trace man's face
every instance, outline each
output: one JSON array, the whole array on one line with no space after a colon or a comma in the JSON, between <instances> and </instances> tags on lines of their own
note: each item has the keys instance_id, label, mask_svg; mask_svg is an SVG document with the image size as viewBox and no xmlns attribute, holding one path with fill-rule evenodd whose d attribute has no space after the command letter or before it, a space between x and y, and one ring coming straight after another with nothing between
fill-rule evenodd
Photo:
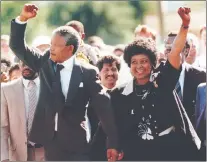
<instances>
[{"instance_id":1,"label":"man's face","mask_svg":"<svg viewBox=\"0 0 207 162\"><path fill-rule=\"evenodd\" d=\"M20 65L22 75L24 79L30 80L34 80L38 75L38 73L37 73L30 68L28 66L21 62Z\"/></svg>"},{"instance_id":2,"label":"man's face","mask_svg":"<svg viewBox=\"0 0 207 162\"><path fill-rule=\"evenodd\" d=\"M116 66L116 62L111 63L113 64L104 63L103 66L103 67L99 73L100 78L102 85L103 85L107 88L110 89L114 88L118 79L118 70Z\"/></svg>"},{"instance_id":3,"label":"man's face","mask_svg":"<svg viewBox=\"0 0 207 162\"><path fill-rule=\"evenodd\" d=\"M170 52L172 48L173 42L175 40L176 36L171 36L167 38L165 42L165 47L164 54L166 58Z\"/></svg>"},{"instance_id":4,"label":"man's face","mask_svg":"<svg viewBox=\"0 0 207 162\"><path fill-rule=\"evenodd\" d=\"M52 37L50 51L50 58L55 62L61 63L68 59L72 56L73 49L74 49L73 45L66 46L66 42L64 38L65 37L63 37L58 34L54 34Z\"/></svg>"},{"instance_id":5,"label":"man's face","mask_svg":"<svg viewBox=\"0 0 207 162\"><path fill-rule=\"evenodd\" d=\"M22 73L20 69L19 70L15 69L17 70L13 70L10 75L10 77L9 75L10 81L20 78L22 75Z\"/></svg>"},{"instance_id":6,"label":"man's face","mask_svg":"<svg viewBox=\"0 0 207 162\"><path fill-rule=\"evenodd\" d=\"M185 52L187 53L185 60L187 63L192 64L194 63L197 55L197 50L195 45L191 43L190 46L191 47L185 50L189 50Z\"/></svg>"}]
</instances>

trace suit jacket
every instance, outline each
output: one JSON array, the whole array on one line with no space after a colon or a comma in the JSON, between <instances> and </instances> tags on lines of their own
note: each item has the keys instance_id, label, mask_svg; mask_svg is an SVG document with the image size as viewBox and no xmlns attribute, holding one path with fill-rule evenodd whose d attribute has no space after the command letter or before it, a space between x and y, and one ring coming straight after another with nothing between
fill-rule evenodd
<instances>
[{"instance_id":1,"label":"suit jacket","mask_svg":"<svg viewBox=\"0 0 207 162\"><path fill-rule=\"evenodd\" d=\"M22 78L18 79L2 85L1 86L1 160L9 159L11 161L26 161L27 159L27 146L26 125L26 120L24 96L24 89L23 85Z\"/></svg>"},{"instance_id":2,"label":"suit jacket","mask_svg":"<svg viewBox=\"0 0 207 162\"><path fill-rule=\"evenodd\" d=\"M195 116L196 117L195 120L195 127L199 136L200 137L202 141L206 140L206 83L203 83L199 84L199 85L197 89L196 101Z\"/></svg>"},{"instance_id":3,"label":"suit jacket","mask_svg":"<svg viewBox=\"0 0 207 162\"><path fill-rule=\"evenodd\" d=\"M193 66L188 64L186 64L185 69L184 87L183 90L183 105L186 110L187 113L192 123L194 123L195 119L195 106L196 96L197 88L200 83L206 82L206 72L205 70L198 67Z\"/></svg>"},{"instance_id":4,"label":"suit jacket","mask_svg":"<svg viewBox=\"0 0 207 162\"><path fill-rule=\"evenodd\" d=\"M59 107L58 126L58 131L57 140L60 147L74 153L88 152L89 145L86 139L86 131L81 127L81 123L85 120L86 105L90 102L92 106L95 110L99 118L108 137L108 147L113 148L118 147L118 142L117 132L111 107L109 96L103 91L97 76L97 73L93 66L79 62L76 62L73 67L66 101ZM48 51L42 56L38 52L31 49L24 43L24 36L26 25L17 24L13 19L11 24L10 47L16 56L31 68L39 73L40 83L40 94L30 135L30 139L31 141L45 145L53 140L54 135L56 107L54 103L55 99L53 91L53 81L55 74L50 58L50 52ZM82 83L83 87L78 87Z\"/></svg>"}]
</instances>

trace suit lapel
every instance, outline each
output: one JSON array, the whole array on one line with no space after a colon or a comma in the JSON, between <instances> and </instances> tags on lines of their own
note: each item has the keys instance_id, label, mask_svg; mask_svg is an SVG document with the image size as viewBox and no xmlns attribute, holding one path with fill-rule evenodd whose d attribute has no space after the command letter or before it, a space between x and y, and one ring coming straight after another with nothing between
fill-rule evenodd
<instances>
[{"instance_id":1,"label":"suit lapel","mask_svg":"<svg viewBox=\"0 0 207 162\"><path fill-rule=\"evenodd\" d=\"M75 63L74 64L72 72L70 81L69 88L67 96L66 103L70 103L73 99L77 92L79 88L79 86L82 80L82 70L80 65Z\"/></svg>"},{"instance_id":2,"label":"suit lapel","mask_svg":"<svg viewBox=\"0 0 207 162\"><path fill-rule=\"evenodd\" d=\"M17 82L17 86L15 86L13 87L14 93L14 94L18 94L18 96L16 98L16 103L18 103L19 115L18 113L21 122L22 124L25 128L26 131L26 110L25 103L24 88L22 78Z\"/></svg>"},{"instance_id":3,"label":"suit lapel","mask_svg":"<svg viewBox=\"0 0 207 162\"><path fill-rule=\"evenodd\" d=\"M44 69L43 72L43 74L42 74L45 79L44 80L46 81L46 85L47 84L51 91L52 93L52 84L53 80L55 77L55 73L52 60L50 59L48 59L47 63L45 63L42 69Z\"/></svg>"},{"instance_id":4,"label":"suit lapel","mask_svg":"<svg viewBox=\"0 0 207 162\"><path fill-rule=\"evenodd\" d=\"M183 103L185 106L185 102L187 101L185 101L187 97L189 94L188 89L189 91L189 85L190 87L189 83L190 85L189 78L190 68L187 64L185 67L185 75L184 79L183 92Z\"/></svg>"}]
</instances>

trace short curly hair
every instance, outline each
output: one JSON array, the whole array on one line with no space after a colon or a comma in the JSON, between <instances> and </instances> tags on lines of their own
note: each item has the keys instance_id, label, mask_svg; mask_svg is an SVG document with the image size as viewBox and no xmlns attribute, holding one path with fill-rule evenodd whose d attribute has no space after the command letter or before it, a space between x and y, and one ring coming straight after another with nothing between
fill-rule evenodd
<instances>
[{"instance_id":1,"label":"short curly hair","mask_svg":"<svg viewBox=\"0 0 207 162\"><path fill-rule=\"evenodd\" d=\"M140 37L140 38L127 45L124 50L124 59L126 63L127 63L130 68L131 64L131 58L135 55L144 54L149 57L150 60L153 67L156 67L157 59L157 53L156 44L154 40L150 38L148 38Z\"/></svg>"},{"instance_id":2,"label":"short curly hair","mask_svg":"<svg viewBox=\"0 0 207 162\"><path fill-rule=\"evenodd\" d=\"M119 64L121 64L119 58L115 56L111 55L106 55L101 57L100 57L96 65L98 67L99 71L101 71L103 67L104 64L108 64L112 65L114 61L116 64L116 66L119 72L120 68L121 65Z\"/></svg>"}]
</instances>

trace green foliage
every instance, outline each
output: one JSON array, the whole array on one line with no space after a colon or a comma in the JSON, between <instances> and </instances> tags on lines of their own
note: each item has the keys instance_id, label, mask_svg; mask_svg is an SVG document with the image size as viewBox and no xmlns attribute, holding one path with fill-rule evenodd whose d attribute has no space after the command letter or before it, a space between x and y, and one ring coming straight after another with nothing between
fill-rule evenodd
<instances>
[{"instance_id":1,"label":"green foliage","mask_svg":"<svg viewBox=\"0 0 207 162\"><path fill-rule=\"evenodd\" d=\"M105 1L83 1L85 2L76 1L78 2L70 1L68 2L53 2L50 6L49 10L49 14L46 21L51 26L55 27L66 24L69 20L77 20L83 23L85 28L86 38L93 35L97 35L103 38L106 43L111 44L123 43L127 41L129 33L132 33L134 29L138 23L141 18L142 20L145 9L143 7L143 3L136 1L132 2L128 1L124 2L124 1L119 2L113 1L109 2Z\"/></svg>"},{"instance_id":2,"label":"green foliage","mask_svg":"<svg viewBox=\"0 0 207 162\"><path fill-rule=\"evenodd\" d=\"M33 1L39 8L37 17L29 21L27 28L26 34L28 42L31 42L33 37L40 35L50 35L51 31L57 27L65 24L71 20L76 20L80 21L84 24L86 36L86 40L90 36L97 35L103 38L106 44L115 44L128 42L129 38L131 41L134 29L138 23L142 21L145 11L144 3L140 1L75 1L50 1L46 2L40 1ZM24 4L30 1L18 1L14 2L8 1L3 1L1 11L2 33L9 34L10 30L10 25L11 19L19 15Z\"/></svg>"},{"instance_id":3,"label":"green foliage","mask_svg":"<svg viewBox=\"0 0 207 162\"><path fill-rule=\"evenodd\" d=\"M26 3L28 3L28 1L24 1L18 2L17 3L13 1L2 1L1 4L1 21L2 33L7 34L9 34L10 30L10 24L11 20L17 16L18 14L19 16L22 6Z\"/></svg>"}]
</instances>

